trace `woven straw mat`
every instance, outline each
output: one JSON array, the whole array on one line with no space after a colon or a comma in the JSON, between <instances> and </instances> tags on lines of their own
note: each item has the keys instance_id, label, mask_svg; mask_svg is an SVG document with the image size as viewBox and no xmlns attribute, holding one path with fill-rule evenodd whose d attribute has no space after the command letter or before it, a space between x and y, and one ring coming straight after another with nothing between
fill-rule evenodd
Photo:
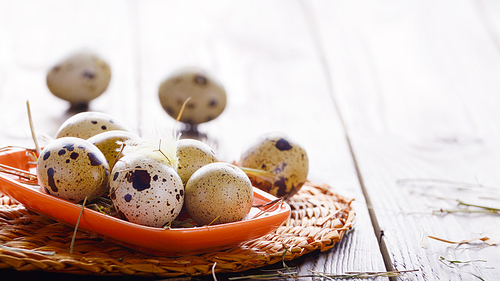
<instances>
[{"instance_id":1,"label":"woven straw mat","mask_svg":"<svg viewBox=\"0 0 500 281\"><path fill-rule=\"evenodd\" d=\"M203 254L177 257L160 257L150 255L130 249L79 231L76 238L73 253L69 253L74 228L31 212L10 198L0 195L0 268L13 268L24 271L38 270L79 274L156 276L165 277L211 275L213 266L216 261L215 272L238 272L293 259L316 250L326 251L341 240L345 232L353 226L355 214L351 207L351 200L334 193L327 185L307 183L287 202L292 210L290 218L274 232L231 249Z\"/></svg>"}]
</instances>

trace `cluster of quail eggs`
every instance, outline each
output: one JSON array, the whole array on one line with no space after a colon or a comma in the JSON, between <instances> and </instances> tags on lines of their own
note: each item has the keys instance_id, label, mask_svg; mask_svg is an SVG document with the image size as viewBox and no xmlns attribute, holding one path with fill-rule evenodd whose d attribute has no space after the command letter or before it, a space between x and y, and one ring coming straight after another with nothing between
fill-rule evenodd
<instances>
[{"instance_id":1,"label":"cluster of quail eggs","mask_svg":"<svg viewBox=\"0 0 500 281\"><path fill-rule=\"evenodd\" d=\"M253 201L253 188L249 177L238 167L232 164L220 162L212 148L202 141L191 139L177 139L173 141L174 152L164 151L131 132L125 125L109 115L96 112L81 112L66 120L59 129L54 140L47 144L38 158L37 169L39 184L44 192L75 203L88 202L104 196L109 196L119 217L131 222L152 227L162 227L174 221L184 207L197 225L217 224L243 220L250 211Z\"/></svg>"},{"instance_id":2,"label":"cluster of quail eggs","mask_svg":"<svg viewBox=\"0 0 500 281\"><path fill-rule=\"evenodd\" d=\"M281 134L265 135L260 138L243 153L238 163L232 164L219 161L213 149L204 142L193 139L178 139L174 141L173 153L159 149L153 145L146 145L143 139L130 131L123 123L108 115L96 112L82 112L71 117L61 126L56 135L56 139L47 144L38 158L37 169L39 184L44 192L75 203L90 202L100 197L109 196L119 217L131 222L152 227L162 227L174 221L184 208L198 226L233 222L243 220L249 213L253 203L253 186L279 197L286 199L296 193L307 180L308 162L307 154L302 147ZM262 171L273 176L265 178L245 170ZM124 150L125 145L130 149Z\"/></svg>"}]
</instances>

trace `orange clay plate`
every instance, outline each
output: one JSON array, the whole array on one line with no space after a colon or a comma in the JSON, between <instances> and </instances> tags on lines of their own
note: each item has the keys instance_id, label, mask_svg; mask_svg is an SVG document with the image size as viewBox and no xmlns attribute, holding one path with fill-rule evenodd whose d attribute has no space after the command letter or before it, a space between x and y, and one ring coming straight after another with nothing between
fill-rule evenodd
<instances>
[{"instance_id":1,"label":"orange clay plate","mask_svg":"<svg viewBox=\"0 0 500 281\"><path fill-rule=\"evenodd\" d=\"M197 254L231 248L243 242L260 237L278 228L290 215L290 206L284 202L279 201L264 207L253 207L246 219L236 222L209 226L167 229L144 226L129 222L86 208L83 212L78 227L103 238L124 246L154 255L175 256ZM41 214L74 226L77 222L81 210L81 206L41 192L39 186L35 184L29 184L28 181L12 175L0 173L0 192L16 200L29 209ZM34 171L35 165L30 163L30 158L26 150L20 149L0 150L0 164L6 165L27 171ZM254 187L254 205L261 205L274 202L277 198Z\"/></svg>"}]
</instances>

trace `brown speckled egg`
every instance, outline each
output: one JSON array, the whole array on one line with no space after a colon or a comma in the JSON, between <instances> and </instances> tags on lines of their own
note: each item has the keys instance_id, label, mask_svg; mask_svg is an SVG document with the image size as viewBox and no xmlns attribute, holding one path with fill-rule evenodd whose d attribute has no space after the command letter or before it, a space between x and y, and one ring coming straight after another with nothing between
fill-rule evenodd
<instances>
[{"instance_id":1,"label":"brown speckled egg","mask_svg":"<svg viewBox=\"0 0 500 281\"><path fill-rule=\"evenodd\" d=\"M177 148L178 166L177 171L182 180L184 185L185 185L193 173L200 168L206 165L211 163L218 162L217 156L210 146L203 142L198 140L192 139L182 139L178 141Z\"/></svg>"},{"instance_id":2,"label":"brown speckled egg","mask_svg":"<svg viewBox=\"0 0 500 281\"><path fill-rule=\"evenodd\" d=\"M184 200L184 187L180 178L177 174L174 168L160 161L138 152L124 155L117 163L112 170L109 183L110 189L110 197L118 213L121 218L137 224L154 227L161 227L175 219L181 211Z\"/></svg>"},{"instance_id":3,"label":"brown speckled egg","mask_svg":"<svg viewBox=\"0 0 500 281\"><path fill-rule=\"evenodd\" d=\"M127 131L116 130L112 131L108 131L92 136L86 140L93 144L98 148L99 148L106 158L111 169L114 166L115 160L119 153L123 143L127 141L130 142L138 142L142 139L140 137L134 134Z\"/></svg>"},{"instance_id":4,"label":"brown speckled egg","mask_svg":"<svg viewBox=\"0 0 500 281\"><path fill-rule=\"evenodd\" d=\"M213 120L221 114L225 108L227 98L226 93L221 84L203 70L196 68L185 68L178 71L162 82L159 88L159 99L162 106L167 113L176 120L184 102L191 97L185 108L180 119L181 122L193 125L199 124Z\"/></svg>"},{"instance_id":5,"label":"brown speckled egg","mask_svg":"<svg viewBox=\"0 0 500 281\"><path fill-rule=\"evenodd\" d=\"M262 136L241 155L239 166L271 172L276 175L273 181L268 181L252 175L248 175L253 185L275 196L286 199L297 193L306 181L309 169L309 162L307 153L304 148L282 134L276 133Z\"/></svg>"},{"instance_id":6,"label":"brown speckled egg","mask_svg":"<svg viewBox=\"0 0 500 281\"><path fill-rule=\"evenodd\" d=\"M44 192L72 202L79 203L83 201L87 195L90 195L87 201L90 201L105 194L107 190L107 185L109 173L109 166L103 154L97 147L85 140L72 137L66 137L57 139L51 142L43 149L37 162L37 173L39 184Z\"/></svg>"},{"instance_id":7,"label":"brown speckled egg","mask_svg":"<svg viewBox=\"0 0 500 281\"><path fill-rule=\"evenodd\" d=\"M117 130L129 131L128 126L115 118L107 114L99 112L82 112L74 115L67 119L59 128L56 134L56 138L65 137L76 137L86 139L103 132Z\"/></svg>"},{"instance_id":8,"label":"brown speckled egg","mask_svg":"<svg viewBox=\"0 0 500 281\"><path fill-rule=\"evenodd\" d=\"M103 94L109 85L111 77L111 70L108 64L96 54L88 50L76 52L55 65L51 69L48 73L46 79L47 85L52 94L71 103L73 107L87 104L92 100Z\"/></svg>"},{"instance_id":9,"label":"brown speckled egg","mask_svg":"<svg viewBox=\"0 0 500 281\"><path fill-rule=\"evenodd\" d=\"M186 194L185 203L186 208L192 218L199 226L213 224L219 224L239 221L244 219L251 209L253 202L253 187L247 175L239 168L234 165L227 163L212 163L202 167L193 173L186 186L185 190Z\"/></svg>"}]
</instances>

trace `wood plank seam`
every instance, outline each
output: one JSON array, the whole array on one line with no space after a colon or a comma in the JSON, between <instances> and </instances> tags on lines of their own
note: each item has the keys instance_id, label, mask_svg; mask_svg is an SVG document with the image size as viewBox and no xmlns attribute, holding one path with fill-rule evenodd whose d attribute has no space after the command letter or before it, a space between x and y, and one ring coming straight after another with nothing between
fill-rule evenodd
<instances>
[{"instance_id":1,"label":"wood plank seam","mask_svg":"<svg viewBox=\"0 0 500 281\"><path fill-rule=\"evenodd\" d=\"M311 14L311 12L304 0L299 1L302 6L315 48L318 55L318 59L325 75L328 90L333 103L342 126L356 171L358 179L363 195L365 199L368 211L374 232L375 235L379 244L379 248L387 271L394 272L394 267L391 260L390 255L385 242L384 233L379 224L368 193L365 186L362 174L359 168L356 155L354 152L346 124L340 110L340 106L335 98L334 90L331 79L331 71L327 63L325 52L322 47L319 33L317 32L318 26L315 22L314 18ZM390 277L389 280L397 280L393 277Z\"/></svg>"}]
</instances>

